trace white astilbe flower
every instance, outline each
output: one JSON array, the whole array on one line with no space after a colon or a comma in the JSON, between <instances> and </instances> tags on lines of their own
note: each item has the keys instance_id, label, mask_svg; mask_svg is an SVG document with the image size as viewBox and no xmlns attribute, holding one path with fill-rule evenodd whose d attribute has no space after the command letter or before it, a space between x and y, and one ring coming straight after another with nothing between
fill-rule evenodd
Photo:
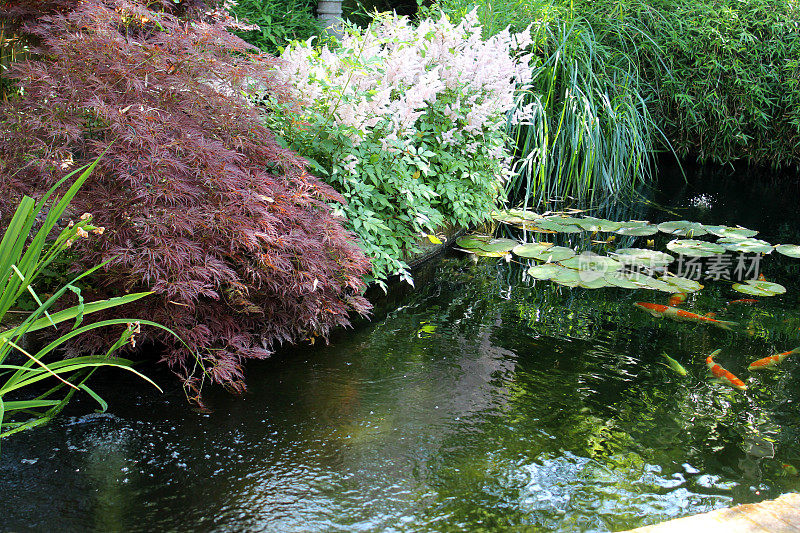
<instances>
[{"instance_id":1,"label":"white astilbe flower","mask_svg":"<svg viewBox=\"0 0 800 533\"><path fill-rule=\"evenodd\" d=\"M530 55L520 55L531 43L530 30L512 35L506 30L484 41L476 13L475 9L455 26L444 15L436 21L424 20L414 28L405 17L388 14L378 15L366 31L350 26L338 49L332 50L325 46L315 49L311 40L290 45L283 54L279 75L293 88L295 97L303 104L329 115L336 125L349 127L361 134L351 136L356 143L378 127L382 140L389 134L400 139L414 134L417 121L423 114L431 112L440 101L448 102L439 108L454 126L473 136L479 136L485 131L493 131L505 126L507 113L514 108L516 90L531 79ZM453 144L453 133L449 132L441 137L444 144ZM516 113L513 118L524 119L524 114Z\"/></svg>"}]
</instances>

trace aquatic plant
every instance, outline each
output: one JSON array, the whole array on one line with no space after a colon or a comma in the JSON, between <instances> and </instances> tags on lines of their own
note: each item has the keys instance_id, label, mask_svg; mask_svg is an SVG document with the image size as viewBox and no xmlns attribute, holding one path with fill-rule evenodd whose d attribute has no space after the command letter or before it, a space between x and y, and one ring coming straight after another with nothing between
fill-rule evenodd
<instances>
[{"instance_id":1,"label":"aquatic plant","mask_svg":"<svg viewBox=\"0 0 800 533\"><path fill-rule=\"evenodd\" d=\"M602 256L590 249L579 252L569 247L555 245L551 242L527 242L527 232L546 234L570 234L590 231L594 235L603 232L636 237L651 236L659 232L669 235L712 235L717 237L717 242L692 239L674 239L666 243L666 248L680 257L679 263L690 263L699 258L710 258L715 262L709 265L707 275L714 279L730 279L726 267L739 272L740 276L748 274L741 257L736 265L723 254L730 252L753 254L759 258L775 249L784 249L784 255L791 256L798 245L772 245L766 241L752 238L759 232L742 227L716 226L687 221L668 221L656 225L642 220L614 221L588 216L577 216L581 210L543 214L516 209L493 212L492 216L495 221L516 227L523 231L523 242L480 234L462 236L456 242L457 248L480 257L504 257L510 261L513 255L523 259L531 259L544 263L531 266L526 273L535 279L550 280L563 286L593 289L605 287L615 287L631 289L649 289L672 293L689 293L701 290L703 285L679 272L678 276L666 270L676 259L673 255L647 248L611 248L612 239L590 241L590 247L599 246L610 253ZM761 297L785 293L783 285L763 280L752 279L733 284L733 290Z\"/></svg>"},{"instance_id":2,"label":"aquatic plant","mask_svg":"<svg viewBox=\"0 0 800 533\"><path fill-rule=\"evenodd\" d=\"M104 240L75 242L75 265L83 269L105 262L91 277L99 296L111 296L122 290L153 290L146 303L132 303L131 313L163 323L182 336L188 347L166 334L141 333L164 344L162 358L193 390L199 389L200 376L192 376L196 353L202 358L206 376L240 391L243 387L243 364L247 359L268 357L276 344L323 336L336 326L349 324L349 312L366 313L370 304L360 295L369 263L327 205L343 199L334 190L306 172L302 158L278 144L247 97L253 85L279 99L289 96L270 68L276 63L225 30L225 11L201 9L202 2L86 1L59 0L49 3L8 1L3 15L32 47L31 61L15 63L10 70L23 94L0 106L0 209L5 216L23 193L37 197L71 169L105 154L75 202L76 210L93 212L97 223L108 228ZM100 335L90 335L80 345L92 351L105 345Z\"/></svg>"},{"instance_id":3,"label":"aquatic plant","mask_svg":"<svg viewBox=\"0 0 800 533\"><path fill-rule=\"evenodd\" d=\"M510 164L505 132L506 115L513 107L516 87L531 77L525 50L529 43L528 33L502 33L483 41L480 28L474 13L455 25L442 16L412 25L406 18L388 14L378 15L366 30L349 25L338 48L315 48L311 42L294 43L283 53L280 74L304 106L293 116L269 101L261 102L280 110L268 115L269 123L291 147L309 159L314 169L348 201L334 209L346 218L346 225L361 237L361 245L372 260L373 278L379 281L396 274L411 282L405 259L414 249L421 234L432 233L445 224L466 225L485 220L498 199Z\"/></svg>"},{"instance_id":4,"label":"aquatic plant","mask_svg":"<svg viewBox=\"0 0 800 533\"><path fill-rule=\"evenodd\" d=\"M118 318L81 325L86 315L134 302L151 293L141 292L85 303L77 282L92 274L99 266L82 273L56 290L43 302L33 285L46 270L78 240L87 239L93 234L104 234L104 228L94 226L90 213L83 214L79 220L58 226L70 203L97 163L96 161L84 171L56 202L53 196L63 183L78 171L73 172L53 186L38 202L25 195L16 209L0 242L0 439L47 422L60 412L79 389L96 400L104 411L107 405L86 383L97 368L116 367L132 372L158 388L151 380L132 368L132 361L110 356L127 343L134 344L142 325L157 327L171 334L167 328L146 320ZM124 325L118 337L105 354L53 360L45 359L66 344L75 342L80 335L102 328ZM69 332L48 342L34 353L29 352L23 341L24 336L69 320L75 320ZM32 298L36 306L32 312L20 311L20 305L26 297ZM68 307L63 306L64 295L75 294L78 304ZM24 394L49 381L52 388ZM62 309L52 312L55 305L62 305Z\"/></svg>"}]
</instances>

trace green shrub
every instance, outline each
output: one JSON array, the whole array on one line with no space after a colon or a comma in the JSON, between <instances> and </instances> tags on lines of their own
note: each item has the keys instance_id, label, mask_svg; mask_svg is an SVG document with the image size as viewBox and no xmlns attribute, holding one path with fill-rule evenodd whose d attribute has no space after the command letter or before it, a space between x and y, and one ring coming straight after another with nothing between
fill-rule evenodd
<instances>
[{"instance_id":1,"label":"green shrub","mask_svg":"<svg viewBox=\"0 0 800 533\"><path fill-rule=\"evenodd\" d=\"M237 0L236 5L231 8L232 13L244 21L258 27L248 31L237 32L240 37L247 42L271 54L278 54L290 42L294 40L306 40L312 37L318 37L322 35L322 27L315 16L316 0Z\"/></svg>"},{"instance_id":2,"label":"green shrub","mask_svg":"<svg viewBox=\"0 0 800 533\"><path fill-rule=\"evenodd\" d=\"M505 130L507 112L513 108L515 84L530 77L528 64L515 58L519 44L508 34L482 42L476 20L469 18L456 27L445 19L423 21L415 27L406 19L382 14L364 32L350 25L339 49L315 49L307 43L295 43L283 54L282 74L305 106L294 119L285 111L268 113L269 127L283 136L284 142L310 160L315 171L343 195L348 204L332 207L347 219L347 224L360 238L363 249L372 260L374 279L379 281L396 274L411 282L404 258L413 251L421 234L432 232L444 224L466 225L484 220L496 205L509 160Z\"/></svg>"},{"instance_id":3,"label":"green shrub","mask_svg":"<svg viewBox=\"0 0 800 533\"><path fill-rule=\"evenodd\" d=\"M800 163L800 17L796 3L783 0L679 0L595 1L579 0L579 8L596 28L606 28L609 24L641 27L647 35L638 39L639 60L655 96L652 109L680 155L694 154L699 159L726 163L741 159L757 163L779 165ZM606 35L609 46L619 46L620 42L612 32Z\"/></svg>"}]
</instances>

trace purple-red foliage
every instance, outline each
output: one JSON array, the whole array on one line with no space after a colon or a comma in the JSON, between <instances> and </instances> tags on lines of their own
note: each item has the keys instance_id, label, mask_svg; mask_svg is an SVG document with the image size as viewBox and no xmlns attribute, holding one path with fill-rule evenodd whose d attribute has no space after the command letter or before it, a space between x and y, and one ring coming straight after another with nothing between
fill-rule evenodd
<instances>
[{"instance_id":1,"label":"purple-red foliage","mask_svg":"<svg viewBox=\"0 0 800 533\"><path fill-rule=\"evenodd\" d=\"M284 98L287 93L268 72L274 61L232 35L209 15L186 20L184 4L140 0L32 1L0 2L17 24L18 31L34 46L30 60L15 64L13 73L24 93L0 108L0 210L7 215L23 193L37 195L77 165L93 161L105 151L95 172L77 197L76 212L93 212L96 225L106 227L105 235L75 243L80 268L111 260L96 282L106 296L147 288L157 293L124 313L158 321L176 331L191 347L191 353L167 335L158 337L167 346L163 359L192 386L193 352L199 354L214 381L241 388L243 359L266 357L276 344L327 334L332 327L348 324L349 312L366 313L370 304L360 295L369 263L325 203L342 199L334 190L305 172L303 161L294 153L279 146L242 94L249 82Z\"/></svg>"}]
</instances>

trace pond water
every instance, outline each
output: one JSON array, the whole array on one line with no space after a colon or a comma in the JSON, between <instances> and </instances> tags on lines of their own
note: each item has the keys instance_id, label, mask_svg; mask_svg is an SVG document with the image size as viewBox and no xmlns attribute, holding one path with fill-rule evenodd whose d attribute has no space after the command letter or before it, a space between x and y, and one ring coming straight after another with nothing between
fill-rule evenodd
<instances>
[{"instance_id":1,"label":"pond water","mask_svg":"<svg viewBox=\"0 0 800 533\"><path fill-rule=\"evenodd\" d=\"M174 387L163 396L122 375L94 382L111 404L110 413L85 415L93 408L89 402L76 402L59 422L4 440L0 460L0 530L129 531L215 530L220 531L604 531L625 529L744 502L758 501L800 489L800 381L800 359L787 359L776 373L748 373L750 361L800 346L799 261L772 253L760 265L767 279L787 285L788 292L751 306L725 304L744 297L723 281L710 283L682 307L742 324L734 331L656 319L634 308L634 301L665 303L670 295L653 291L567 289L525 277L525 266L489 258L477 261L453 252L418 274L418 290L396 290L380 306L373 321L335 335L328 346L294 347L266 362L248 365L250 390L243 398L209 390L210 414L192 412ZM750 226L768 241L800 244L797 186L720 170L697 169L687 185L674 178L661 184L662 193L630 208L630 213L655 220L680 219ZM723 349L716 361L747 381L749 389L742 393L708 379L704 358L717 347ZM663 365L662 351L681 362L689 372L684 378Z\"/></svg>"}]
</instances>

